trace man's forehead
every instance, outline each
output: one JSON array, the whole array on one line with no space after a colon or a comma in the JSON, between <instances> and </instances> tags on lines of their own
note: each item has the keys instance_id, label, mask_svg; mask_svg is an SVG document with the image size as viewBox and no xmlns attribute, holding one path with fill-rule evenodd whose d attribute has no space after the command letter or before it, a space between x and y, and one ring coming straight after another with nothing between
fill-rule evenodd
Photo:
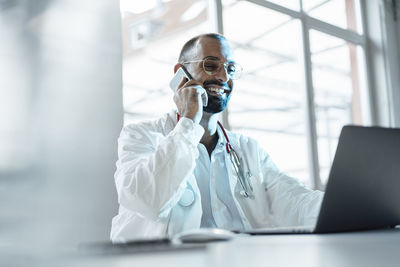
<instances>
[{"instance_id":1,"label":"man's forehead","mask_svg":"<svg viewBox=\"0 0 400 267\"><path fill-rule=\"evenodd\" d=\"M223 39L219 40L214 38L207 37L203 37L198 40L194 46L191 52L193 58L199 59L203 59L207 57L211 57L216 58L222 60L233 60L233 51L228 42Z\"/></svg>"}]
</instances>

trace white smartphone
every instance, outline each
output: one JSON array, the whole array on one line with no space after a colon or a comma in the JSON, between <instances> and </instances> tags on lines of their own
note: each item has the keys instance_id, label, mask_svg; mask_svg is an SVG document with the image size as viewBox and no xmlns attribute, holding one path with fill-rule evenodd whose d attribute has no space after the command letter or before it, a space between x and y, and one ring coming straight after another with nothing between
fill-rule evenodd
<instances>
[{"instance_id":1,"label":"white smartphone","mask_svg":"<svg viewBox=\"0 0 400 267\"><path fill-rule=\"evenodd\" d=\"M190 80L192 79L189 73L186 72L181 66L177 71L169 84L170 88L175 92L177 90L179 85L184 77ZM199 85L195 85L197 86L194 86L201 94L203 105L204 107L207 106L208 102L208 97L206 92L204 88Z\"/></svg>"}]
</instances>

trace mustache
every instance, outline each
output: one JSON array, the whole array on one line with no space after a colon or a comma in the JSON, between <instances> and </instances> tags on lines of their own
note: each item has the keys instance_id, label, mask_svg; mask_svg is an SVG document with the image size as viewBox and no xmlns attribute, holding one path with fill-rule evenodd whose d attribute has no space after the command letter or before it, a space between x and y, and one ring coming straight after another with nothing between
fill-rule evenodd
<instances>
[{"instance_id":1,"label":"mustache","mask_svg":"<svg viewBox=\"0 0 400 267\"><path fill-rule=\"evenodd\" d=\"M227 84L229 83L218 81L220 80L206 80L205 82L204 80L203 87L207 87L205 86L212 84L227 88L231 89L229 85Z\"/></svg>"}]
</instances>

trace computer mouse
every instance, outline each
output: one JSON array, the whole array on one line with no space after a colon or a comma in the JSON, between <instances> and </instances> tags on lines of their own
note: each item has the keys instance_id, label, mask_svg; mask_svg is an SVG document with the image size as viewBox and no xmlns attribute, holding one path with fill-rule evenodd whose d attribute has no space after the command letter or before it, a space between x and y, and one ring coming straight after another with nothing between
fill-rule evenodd
<instances>
[{"instance_id":1,"label":"computer mouse","mask_svg":"<svg viewBox=\"0 0 400 267\"><path fill-rule=\"evenodd\" d=\"M235 237L235 233L232 232L228 230L216 228L200 228L198 229L188 230L176 235L174 239L176 241L183 243L200 243L216 241L226 241L230 240Z\"/></svg>"}]
</instances>

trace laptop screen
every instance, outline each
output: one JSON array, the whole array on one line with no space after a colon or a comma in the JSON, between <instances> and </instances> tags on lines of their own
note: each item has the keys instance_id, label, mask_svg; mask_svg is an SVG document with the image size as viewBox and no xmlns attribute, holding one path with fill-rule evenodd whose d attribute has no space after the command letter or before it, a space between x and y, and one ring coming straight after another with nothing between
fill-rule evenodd
<instances>
[{"instance_id":1,"label":"laptop screen","mask_svg":"<svg viewBox=\"0 0 400 267\"><path fill-rule=\"evenodd\" d=\"M394 226L400 223L400 129L373 127L345 126L342 130L337 149L330 173L325 195L322 205L315 232L336 232L382 228Z\"/></svg>"}]
</instances>

